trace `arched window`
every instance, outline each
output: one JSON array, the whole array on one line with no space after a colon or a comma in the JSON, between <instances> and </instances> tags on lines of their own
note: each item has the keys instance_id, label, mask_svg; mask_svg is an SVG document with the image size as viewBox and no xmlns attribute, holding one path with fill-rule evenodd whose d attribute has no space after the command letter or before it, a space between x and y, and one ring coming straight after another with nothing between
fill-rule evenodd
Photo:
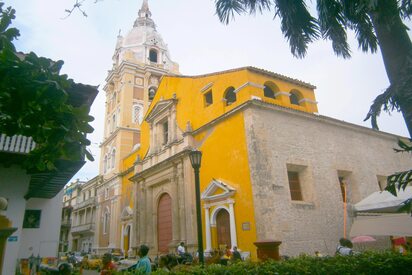
<instances>
[{"instance_id":1,"label":"arched window","mask_svg":"<svg viewBox=\"0 0 412 275\"><path fill-rule=\"evenodd\" d=\"M116 114L113 114L112 119L112 132L116 129L117 125Z\"/></svg>"},{"instance_id":2,"label":"arched window","mask_svg":"<svg viewBox=\"0 0 412 275\"><path fill-rule=\"evenodd\" d=\"M111 167L111 155L109 151L107 161L107 169L108 171Z\"/></svg>"},{"instance_id":3,"label":"arched window","mask_svg":"<svg viewBox=\"0 0 412 275\"><path fill-rule=\"evenodd\" d=\"M113 149L111 155L112 155L111 158L111 167L114 168L115 166L115 157L116 151L117 150Z\"/></svg>"},{"instance_id":4,"label":"arched window","mask_svg":"<svg viewBox=\"0 0 412 275\"><path fill-rule=\"evenodd\" d=\"M280 90L278 88L274 83L267 81L264 85L264 96L270 98L275 98L276 93Z\"/></svg>"},{"instance_id":5,"label":"arched window","mask_svg":"<svg viewBox=\"0 0 412 275\"><path fill-rule=\"evenodd\" d=\"M141 124L143 119L143 109L141 105L142 104L134 104L133 107L133 123L137 123Z\"/></svg>"},{"instance_id":6,"label":"arched window","mask_svg":"<svg viewBox=\"0 0 412 275\"><path fill-rule=\"evenodd\" d=\"M109 210L107 208L106 210L103 217L103 233L106 234L107 234L109 230L110 218Z\"/></svg>"},{"instance_id":7,"label":"arched window","mask_svg":"<svg viewBox=\"0 0 412 275\"><path fill-rule=\"evenodd\" d=\"M302 96L301 96L299 91L295 90L292 90L290 93L290 103L294 105L298 105L298 106L300 105L299 102L302 98Z\"/></svg>"},{"instance_id":8,"label":"arched window","mask_svg":"<svg viewBox=\"0 0 412 275\"><path fill-rule=\"evenodd\" d=\"M149 52L149 60L152 62L157 63L158 61L158 54L157 50L153 49L152 48Z\"/></svg>"},{"instance_id":9,"label":"arched window","mask_svg":"<svg viewBox=\"0 0 412 275\"><path fill-rule=\"evenodd\" d=\"M236 100L236 94L234 93L235 89L234 87L231 87L227 88L224 94L225 95L224 98L226 101L226 105L228 106L235 102Z\"/></svg>"}]
</instances>

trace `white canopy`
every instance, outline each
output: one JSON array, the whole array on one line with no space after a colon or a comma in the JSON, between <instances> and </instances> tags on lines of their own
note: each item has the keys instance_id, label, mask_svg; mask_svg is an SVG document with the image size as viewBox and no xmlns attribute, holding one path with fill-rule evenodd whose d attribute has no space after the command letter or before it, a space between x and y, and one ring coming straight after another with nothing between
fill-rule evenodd
<instances>
[{"instance_id":1,"label":"white canopy","mask_svg":"<svg viewBox=\"0 0 412 275\"><path fill-rule=\"evenodd\" d=\"M356 204L354 206L354 210L358 212L371 212L390 213L394 213L400 207L402 203L411 198L412 198L412 186L408 186L403 190L399 190L396 197L387 191L381 191L375 192L370 195Z\"/></svg>"},{"instance_id":2,"label":"white canopy","mask_svg":"<svg viewBox=\"0 0 412 275\"><path fill-rule=\"evenodd\" d=\"M357 236L365 235L380 236L412 236L412 218L410 214L402 213L400 214L371 214L374 216L357 216L355 219L350 232L350 237Z\"/></svg>"},{"instance_id":3,"label":"white canopy","mask_svg":"<svg viewBox=\"0 0 412 275\"><path fill-rule=\"evenodd\" d=\"M404 190L398 191L397 197L386 191L373 193L353 206L357 215L351 227L350 236L370 235L375 236L412 236L412 218L410 214L400 213L395 213L402 205L402 203L412 198L412 186L408 186Z\"/></svg>"}]
</instances>

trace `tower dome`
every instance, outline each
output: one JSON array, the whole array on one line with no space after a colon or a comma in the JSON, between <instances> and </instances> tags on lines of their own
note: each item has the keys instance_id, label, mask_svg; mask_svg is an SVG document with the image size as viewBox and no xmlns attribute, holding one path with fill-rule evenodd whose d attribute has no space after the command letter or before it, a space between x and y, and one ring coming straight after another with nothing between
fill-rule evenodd
<instances>
[{"instance_id":1,"label":"tower dome","mask_svg":"<svg viewBox=\"0 0 412 275\"><path fill-rule=\"evenodd\" d=\"M150 65L158 67L174 73L178 73L178 64L171 60L168 48L161 35L157 32L155 23L151 17L152 15L149 8L148 2L147 0L143 0L142 6L138 12L138 16L134 23L133 27L124 37L119 34L116 46L115 53L113 57L114 67L119 65L124 61L129 61L143 65Z\"/></svg>"}]
</instances>

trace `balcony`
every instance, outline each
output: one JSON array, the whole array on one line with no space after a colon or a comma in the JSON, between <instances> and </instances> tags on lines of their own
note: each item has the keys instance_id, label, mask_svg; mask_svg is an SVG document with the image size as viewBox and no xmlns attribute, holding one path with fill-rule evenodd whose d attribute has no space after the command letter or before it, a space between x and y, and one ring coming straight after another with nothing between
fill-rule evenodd
<instances>
[{"instance_id":1,"label":"balcony","mask_svg":"<svg viewBox=\"0 0 412 275\"><path fill-rule=\"evenodd\" d=\"M90 197L90 198L82 202L76 204L73 208L73 210L76 210L90 206L96 206L96 197Z\"/></svg>"},{"instance_id":2,"label":"balcony","mask_svg":"<svg viewBox=\"0 0 412 275\"><path fill-rule=\"evenodd\" d=\"M1 134L0 137L0 151L9 153L26 154L27 154L35 148L35 143L32 139L31 137L26 137L21 135L7 136L5 134Z\"/></svg>"},{"instance_id":3,"label":"balcony","mask_svg":"<svg viewBox=\"0 0 412 275\"><path fill-rule=\"evenodd\" d=\"M85 224L74 226L71 229L71 231L72 235L81 234L90 233L94 233L94 227L95 227L94 223L89 223Z\"/></svg>"},{"instance_id":4,"label":"balcony","mask_svg":"<svg viewBox=\"0 0 412 275\"><path fill-rule=\"evenodd\" d=\"M61 227L67 227L65 228L70 227L71 227L71 220L69 219L63 219L61 222Z\"/></svg>"}]
</instances>

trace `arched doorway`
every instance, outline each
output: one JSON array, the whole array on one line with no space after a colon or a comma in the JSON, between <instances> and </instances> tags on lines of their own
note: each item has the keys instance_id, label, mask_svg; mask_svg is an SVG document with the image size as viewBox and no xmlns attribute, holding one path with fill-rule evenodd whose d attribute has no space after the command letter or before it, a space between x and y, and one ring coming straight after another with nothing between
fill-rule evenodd
<instances>
[{"instance_id":1,"label":"arched doorway","mask_svg":"<svg viewBox=\"0 0 412 275\"><path fill-rule=\"evenodd\" d=\"M130 248L130 240L131 226L129 225L128 224L125 228L125 229L123 237L124 238L123 241L123 247L125 254L127 254Z\"/></svg>"},{"instance_id":2,"label":"arched doorway","mask_svg":"<svg viewBox=\"0 0 412 275\"><path fill-rule=\"evenodd\" d=\"M172 239L172 202L171 198L168 194L164 194L159 198L158 211L157 219L158 245L158 252L164 253L168 253L168 246Z\"/></svg>"},{"instance_id":3,"label":"arched doorway","mask_svg":"<svg viewBox=\"0 0 412 275\"><path fill-rule=\"evenodd\" d=\"M232 247L231 241L230 230L230 219L228 211L224 209L220 209L216 216L217 237L218 244L219 248L222 245L226 245L230 247Z\"/></svg>"}]
</instances>

